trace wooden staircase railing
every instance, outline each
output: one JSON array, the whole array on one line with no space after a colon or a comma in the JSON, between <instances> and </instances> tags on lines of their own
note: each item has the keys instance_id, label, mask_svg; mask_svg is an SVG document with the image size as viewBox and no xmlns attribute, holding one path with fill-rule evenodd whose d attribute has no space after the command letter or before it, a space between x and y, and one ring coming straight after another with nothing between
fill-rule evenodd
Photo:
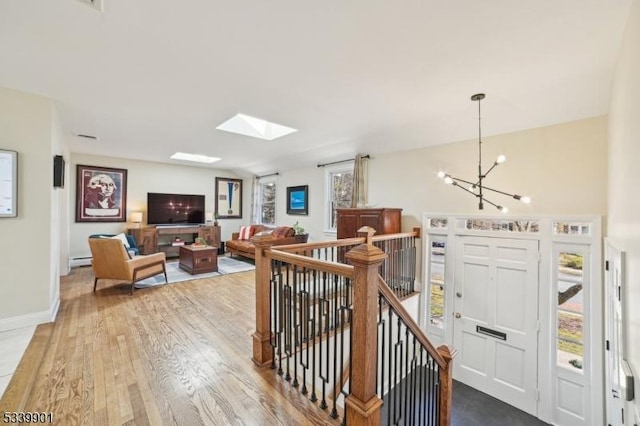
<instances>
[{"instance_id":1,"label":"wooden staircase railing","mask_svg":"<svg viewBox=\"0 0 640 426\"><path fill-rule=\"evenodd\" d=\"M443 345L436 350L404 308L397 295L413 289L413 284L393 289L381 274L401 276L403 281L413 280L410 264L415 271L415 250L401 238L415 238L420 232L373 237L374 230L364 227L359 238L317 243L272 247L271 236L256 236L252 240L256 246L256 329L253 335L253 359L256 364L273 368L294 386L298 387L323 409L330 408L330 417L339 418L343 396L346 414L342 416L344 425L380 425L382 403L393 409L385 424L421 424L446 425L450 424L452 350ZM399 405L394 402L401 395L408 395L423 408L409 407L406 401ZM380 241L397 257L390 262L380 247ZM418 383L421 388L410 387L409 381ZM411 376L419 370L423 376ZM402 264L410 255L414 259ZM427 402L417 400L424 396Z\"/></svg>"}]
</instances>

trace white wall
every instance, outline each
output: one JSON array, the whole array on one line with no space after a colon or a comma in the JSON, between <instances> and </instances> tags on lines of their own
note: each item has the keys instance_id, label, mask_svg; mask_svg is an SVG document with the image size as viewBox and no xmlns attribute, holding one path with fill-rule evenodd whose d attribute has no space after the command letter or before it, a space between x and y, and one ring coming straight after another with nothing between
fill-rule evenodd
<instances>
[{"instance_id":1,"label":"white wall","mask_svg":"<svg viewBox=\"0 0 640 426\"><path fill-rule=\"evenodd\" d=\"M640 302L640 199L637 195L640 178L640 90L640 51L638 47L640 39L640 1L635 0L632 4L615 74L610 111L609 145L608 220L608 237L617 248L626 252L626 275L624 286L626 322L625 326L626 356L634 373L636 386L634 406L637 418L636 422L640 421L640 332L640 310L638 306Z\"/></svg>"},{"instance_id":2,"label":"white wall","mask_svg":"<svg viewBox=\"0 0 640 426\"><path fill-rule=\"evenodd\" d=\"M331 239L335 239L335 235L325 234L324 223L324 169L316 167L285 172L280 174L277 179L276 208L276 224L284 226L286 225L291 226L297 221L309 234L309 241L321 241ZM287 203L286 196L286 188L289 186L298 186L300 185L308 185L308 200L309 204L308 215L287 215L286 210Z\"/></svg>"},{"instance_id":3,"label":"white wall","mask_svg":"<svg viewBox=\"0 0 640 426\"><path fill-rule=\"evenodd\" d=\"M127 169L127 221L132 211L143 211L143 226L147 219L146 210L147 192L168 193L197 194L205 195L205 210L213 212L215 203L215 177L239 178L236 174L227 171L211 168L185 166L98 156L75 153L71 157L71 164L70 183L72 187L68 207L71 212L70 239L70 258L90 256L90 252L87 240L89 235L96 233L117 233L126 231L127 227L131 227L132 223L122 222L95 223L91 222L75 222L76 201L76 168L77 164ZM230 239L231 233L239 230L240 225L249 221L251 184L249 179L243 182L243 219L224 219L220 221L222 240Z\"/></svg>"},{"instance_id":4,"label":"white wall","mask_svg":"<svg viewBox=\"0 0 640 426\"><path fill-rule=\"evenodd\" d=\"M53 154L63 154L66 145L55 110L49 99L0 87L0 147L17 151L19 156L18 175L18 217L0 219L0 234L2 241L0 248L0 300L4 301L0 313L0 331L52 320L58 306L59 284L59 257L67 254L60 243L59 233L64 231L64 212L57 209L59 199L63 196L53 190Z\"/></svg>"}]
</instances>

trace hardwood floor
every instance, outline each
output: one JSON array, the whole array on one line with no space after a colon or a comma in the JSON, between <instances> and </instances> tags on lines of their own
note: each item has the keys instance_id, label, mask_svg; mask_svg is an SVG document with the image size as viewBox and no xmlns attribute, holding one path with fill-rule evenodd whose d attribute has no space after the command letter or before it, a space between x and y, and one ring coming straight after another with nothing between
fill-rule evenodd
<instances>
[{"instance_id":1,"label":"hardwood floor","mask_svg":"<svg viewBox=\"0 0 640 426\"><path fill-rule=\"evenodd\" d=\"M132 297L126 287L113 282L100 283L97 293L92 292L93 275L90 267L74 268L70 275L62 278L60 311L54 323L39 326L0 403L0 411L53 412L54 424L75 425L309 425L338 424L286 382L275 376L272 370L258 367L251 361L254 324L254 271L136 290Z\"/></svg>"}]
</instances>

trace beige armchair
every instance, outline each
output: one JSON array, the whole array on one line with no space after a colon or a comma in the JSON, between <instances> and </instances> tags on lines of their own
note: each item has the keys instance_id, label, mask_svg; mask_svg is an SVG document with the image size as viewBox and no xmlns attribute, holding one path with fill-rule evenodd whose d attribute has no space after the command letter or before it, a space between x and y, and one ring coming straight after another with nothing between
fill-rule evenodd
<instances>
[{"instance_id":1,"label":"beige armchair","mask_svg":"<svg viewBox=\"0 0 640 426\"><path fill-rule=\"evenodd\" d=\"M96 290L97 284L99 279L107 279L124 280L131 283L131 294L133 294L135 283L140 280L163 273L165 278L165 282L167 282L166 266L166 258L165 253L157 253L145 256L137 256L130 258L124 246L120 240L107 238L89 238L89 243L92 254L92 265L95 276L94 285L94 293Z\"/></svg>"}]
</instances>

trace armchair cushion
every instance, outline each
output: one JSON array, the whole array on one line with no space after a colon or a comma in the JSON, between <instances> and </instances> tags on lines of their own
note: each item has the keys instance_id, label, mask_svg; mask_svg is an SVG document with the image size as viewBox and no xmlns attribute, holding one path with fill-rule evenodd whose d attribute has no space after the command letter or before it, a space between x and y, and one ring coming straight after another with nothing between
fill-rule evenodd
<instances>
[{"instance_id":1,"label":"armchair cushion","mask_svg":"<svg viewBox=\"0 0 640 426\"><path fill-rule=\"evenodd\" d=\"M121 240L126 249L130 253L129 257L135 256L139 255L139 249L137 246L136 241L133 235L123 234L125 233L115 234L101 233L99 234L93 234L88 237L91 238L113 238L117 237L120 241ZM126 243L124 242L126 239Z\"/></svg>"},{"instance_id":2,"label":"armchair cushion","mask_svg":"<svg viewBox=\"0 0 640 426\"><path fill-rule=\"evenodd\" d=\"M126 248L130 248L131 247L129 242L124 233L119 233L121 234L114 235L113 237L109 237L111 238L120 240Z\"/></svg>"},{"instance_id":3,"label":"armchair cushion","mask_svg":"<svg viewBox=\"0 0 640 426\"><path fill-rule=\"evenodd\" d=\"M295 233L292 227L284 226L279 226L281 227L276 227L271 234L274 238L279 238L292 237Z\"/></svg>"}]
</instances>

